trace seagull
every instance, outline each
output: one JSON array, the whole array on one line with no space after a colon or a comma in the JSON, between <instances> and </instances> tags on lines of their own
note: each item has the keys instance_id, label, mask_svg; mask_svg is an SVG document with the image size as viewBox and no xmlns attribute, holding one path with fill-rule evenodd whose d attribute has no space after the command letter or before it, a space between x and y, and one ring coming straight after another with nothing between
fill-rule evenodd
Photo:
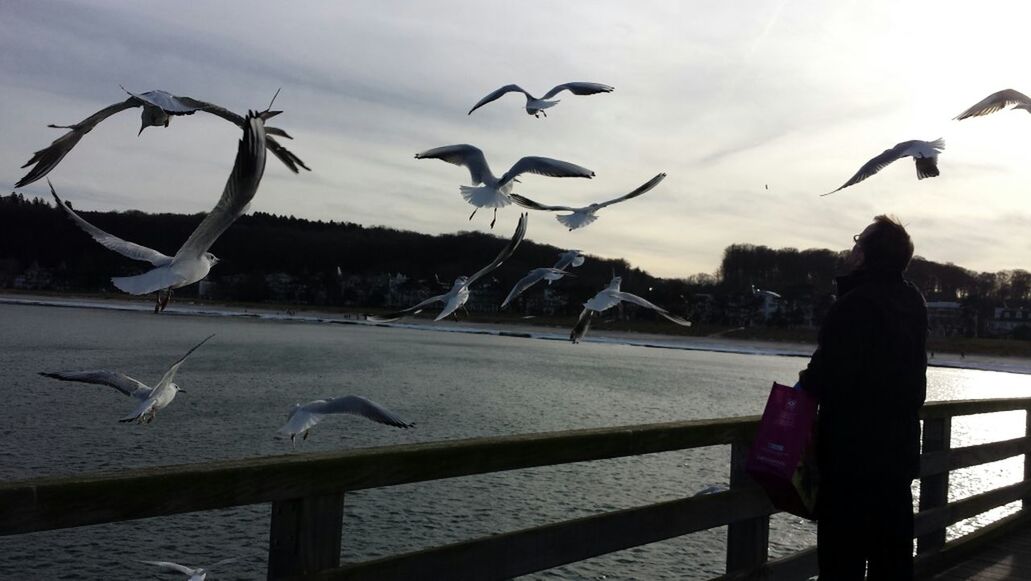
<instances>
[{"instance_id":1,"label":"seagull","mask_svg":"<svg viewBox=\"0 0 1031 581\"><path fill-rule=\"evenodd\" d=\"M554 87L538 99L516 84L509 84L494 91L483 98L469 111L468 116L477 109L493 101L510 92L519 92L524 94L526 98L525 111L529 114L538 118L542 114L547 117L545 109L552 107L558 104L560 100L548 101L566 89L575 95L588 95L612 92L614 87L598 83L588 82L571 82L558 85Z\"/></svg>"},{"instance_id":2,"label":"seagull","mask_svg":"<svg viewBox=\"0 0 1031 581\"><path fill-rule=\"evenodd\" d=\"M187 581L205 581L206 577L210 570L223 565L235 562L237 558L225 559L207 567L200 567L194 568L171 562L159 561L139 561L142 563L154 565L179 572L190 577Z\"/></svg>"},{"instance_id":3,"label":"seagull","mask_svg":"<svg viewBox=\"0 0 1031 581\"><path fill-rule=\"evenodd\" d=\"M166 371L159 382L152 388L135 379L118 372L102 370L49 372L40 372L40 375L54 379L110 386L124 394L140 401L132 414L119 420L121 422L150 423L154 418L157 411L169 405L178 392L186 393L173 381L178 368L195 350L215 335L211 334L188 351Z\"/></svg>"},{"instance_id":4,"label":"seagull","mask_svg":"<svg viewBox=\"0 0 1031 581\"><path fill-rule=\"evenodd\" d=\"M596 172L571 163L544 157L529 156L521 158L499 179L493 175L481 150L467 143L439 147L415 154L415 159L439 159L455 165L464 166L468 169L474 186L459 186L464 200L477 208L469 216L470 221L480 207L494 208L494 217L490 225L492 229L496 221L497 209L510 204L513 183L520 174L531 173L553 177L571 177L592 178Z\"/></svg>"},{"instance_id":5,"label":"seagull","mask_svg":"<svg viewBox=\"0 0 1031 581\"><path fill-rule=\"evenodd\" d=\"M504 309L512 300L541 280L547 280L550 285L553 281L561 279L565 275L573 276L566 269L570 267L578 267L584 263L584 256L577 249L561 253L558 261L552 268L535 268L517 282L499 308Z\"/></svg>"},{"instance_id":6,"label":"seagull","mask_svg":"<svg viewBox=\"0 0 1031 581\"><path fill-rule=\"evenodd\" d=\"M287 423L277 431L289 435L293 444L297 435L303 433L303 440L307 439L309 430L322 420L326 414L347 414L358 415L378 423L405 429L413 427L414 424L406 422L392 412L365 397L353 395L317 400L304 404L296 403L290 410Z\"/></svg>"},{"instance_id":7,"label":"seagull","mask_svg":"<svg viewBox=\"0 0 1031 581\"><path fill-rule=\"evenodd\" d=\"M246 125L244 117L219 106L187 97L175 96L160 90L137 94L126 91L130 96L125 101L108 106L74 125L62 126L52 124L47 127L69 129L70 131L57 139L49 146L34 153L31 159L22 166L36 165L16 183L16 187L23 187L45 177L68 154L83 137L105 119L121 111L131 108L142 107L142 123L138 135L149 126L169 126L170 116L191 115L199 110L216 115L242 128ZM293 138L280 128L267 127L266 147L292 171L298 173L298 167L311 171L301 160L272 137ZM265 121L281 112L267 110L261 114Z\"/></svg>"},{"instance_id":8,"label":"seagull","mask_svg":"<svg viewBox=\"0 0 1031 581\"><path fill-rule=\"evenodd\" d=\"M496 269L513 254L519 244L525 236L527 226L528 214L522 213L513 236L491 263L481 269L471 276L458 276L447 293L431 297L413 306L400 311L382 316L371 316L367 319L374 322L392 322L408 314L415 315L431 304L438 302L444 303L444 308L434 320L439 321L450 315L467 302L470 295L469 287L481 278L489 274Z\"/></svg>"},{"instance_id":9,"label":"seagull","mask_svg":"<svg viewBox=\"0 0 1031 581\"><path fill-rule=\"evenodd\" d=\"M584 227L592 223L597 219L596 212L605 207L637 197L649 191L655 187L666 177L666 173L660 173L630 193L614 199L599 203L595 203L582 207L556 206L544 205L517 194L512 194L511 198L519 205L531 209L545 211L565 211L574 212L571 214L559 215L555 218L571 231Z\"/></svg>"},{"instance_id":10,"label":"seagull","mask_svg":"<svg viewBox=\"0 0 1031 581\"><path fill-rule=\"evenodd\" d=\"M1031 98L1021 92L1011 89L1005 89L992 94L976 104L972 106L956 117L955 120L962 120L970 117L983 116L993 113L1011 105L1015 105L1014 110L1021 109L1031 113Z\"/></svg>"},{"instance_id":11,"label":"seagull","mask_svg":"<svg viewBox=\"0 0 1031 581\"><path fill-rule=\"evenodd\" d=\"M859 169L854 176L836 190L820 195L826 196L858 183L872 176L888 165L897 160L908 156L913 157L915 162L918 180L930 177L936 177L940 173L937 167L937 157L945 149L945 141L940 138L934 141L911 140L899 143L870 160Z\"/></svg>"},{"instance_id":12,"label":"seagull","mask_svg":"<svg viewBox=\"0 0 1031 581\"><path fill-rule=\"evenodd\" d=\"M591 319L599 313L611 308L624 301L654 310L667 319L679 325L687 327L692 326L691 322L671 314L666 310L634 294L620 291L621 277L614 275L608 286L585 303L576 325L571 333L570 338L573 343L578 343L589 329Z\"/></svg>"},{"instance_id":13,"label":"seagull","mask_svg":"<svg viewBox=\"0 0 1031 581\"><path fill-rule=\"evenodd\" d=\"M62 208L75 223L101 245L131 259L152 263L155 268L140 275L129 277L112 277L112 282L119 289L130 294L139 295L157 292L155 312L164 311L173 290L202 280L219 259L208 251L217 238L246 211L256 192L264 171L266 154L264 124L260 114L251 112L247 118L233 169L219 202L198 226L174 256L170 257L152 249L121 239L98 228L77 215L68 204L62 202L51 184L50 188L58 207ZM163 300L160 291L167 291Z\"/></svg>"}]
</instances>

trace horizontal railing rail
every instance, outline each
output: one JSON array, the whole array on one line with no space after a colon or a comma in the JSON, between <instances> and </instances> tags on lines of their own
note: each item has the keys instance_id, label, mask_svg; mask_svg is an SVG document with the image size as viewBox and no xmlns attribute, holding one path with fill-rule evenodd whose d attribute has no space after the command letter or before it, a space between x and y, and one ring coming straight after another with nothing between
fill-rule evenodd
<instances>
[{"instance_id":1,"label":"horizontal railing rail","mask_svg":"<svg viewBox=\"0 0 1031 581\"><path fill-rule=\"evenodd\" d=\"M815 569L815 554L810 550L767 563L768 517L774 510L765 495L743 476L742 463L758 424L758 416L714 419L403 445L329 453L298 454L70 476L49 477L0 483L0 536L271 502L269 578L311 575L318 579L462 578L506 578L698 531L728 525L728 579L762 574L767 578ZM350 491L512 470L732 444L731 491L617 511L339 567L344 493ZM950 503L946 501L949 471L1031 453L1031 434L1004 441L950 449L951 417L1031 409L1031 397L927 403L920 414L925 421L921 479L921 510L915 519L922 563L926 569L936 553L958 554L954 543L944 544L945 527L1004 504L1031 497L1031 479Z\"/></svg>"}]
</instances>

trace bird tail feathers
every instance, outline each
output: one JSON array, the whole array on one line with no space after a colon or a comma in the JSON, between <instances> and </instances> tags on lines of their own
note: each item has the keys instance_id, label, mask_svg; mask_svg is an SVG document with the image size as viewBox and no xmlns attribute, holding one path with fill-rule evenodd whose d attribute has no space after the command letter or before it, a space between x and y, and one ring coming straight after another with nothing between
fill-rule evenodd
<instances>
[{"instance_id":1,"label":"bird tail feathers","mask_svg":"<svg viewBox=\"0 0 1031 581\"><path fill-rule=\"evenodd\" d=\"M937 157L928 157L926 158L915 158L918 180L930 177L937 177L940 173L937 167Z\"/></svg>"}]
</instances>

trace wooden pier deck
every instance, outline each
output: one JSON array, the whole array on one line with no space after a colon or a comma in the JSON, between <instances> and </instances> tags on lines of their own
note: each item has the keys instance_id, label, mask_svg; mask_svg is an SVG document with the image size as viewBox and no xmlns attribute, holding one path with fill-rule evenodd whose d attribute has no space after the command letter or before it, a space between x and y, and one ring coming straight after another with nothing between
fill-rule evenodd
<instances>
[{"instance_id":1,"label":"wooden pier deck","mask_svg":"<svg viewBox=\"0 0 1031 581\"><path fill-rule=\"evenodd\" d=\"M743 467L760 418L751 416L438 442L326 453L313 453L0 482L0 536L13 535L258 504L272 504L268 537L267 579L370 580L503 580L618 551L713 528L726 527L725 580L796 581L816 574L816 553L812 547L776 560L769 560L769 517L775 510L764 493L749 479ZM477 539L379 558L341 563L342 542L345 538L344 497L352 491L537 467L729 445L729 491L601 513L516 531L500 531ZM1031 579L1031 418L1031 397L928 403L921 412L923 424L919 511L915 519L919 579ZM1023 437L956 448L950 447L953 417L1013 411L1026 411L1027 428ZM951 471L1021 456L1025 467L1022 481L949 502L948 496ZM1023 505L1015 514L946 543L948 526L1018 500Z\"/></svg>"},{"instance_id":2,"label":"wooden pier deck","mask_svg":"<svg viewBox=\"0 0 1031 581\"><path fill-rule=\"evenodd\" d=\"M1026 523L979 550L969 555L959 563L929 578L933 581L981 581L1024 580L1031 579L1031 523Z\"/></svg>"}]
</instances>

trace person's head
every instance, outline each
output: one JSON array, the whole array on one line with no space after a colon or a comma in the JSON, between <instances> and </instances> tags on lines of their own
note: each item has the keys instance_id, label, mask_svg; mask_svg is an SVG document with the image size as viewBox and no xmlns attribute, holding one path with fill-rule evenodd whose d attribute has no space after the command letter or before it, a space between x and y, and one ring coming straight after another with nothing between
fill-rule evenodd
<instances>
[{"instance_id":1,"label":"person's head","mask_svg":"<svg viewBox=\"0 0 1031 581\"><path fill-rule=\"evenodd\" d=\"M914 245L903 225L894 216L880 215L875 217L873 222L854 238L855 244L849 257L847 263L851 270L865 269L903 271L907 269L914 252Z\"/></svg>"}]
</instances>

